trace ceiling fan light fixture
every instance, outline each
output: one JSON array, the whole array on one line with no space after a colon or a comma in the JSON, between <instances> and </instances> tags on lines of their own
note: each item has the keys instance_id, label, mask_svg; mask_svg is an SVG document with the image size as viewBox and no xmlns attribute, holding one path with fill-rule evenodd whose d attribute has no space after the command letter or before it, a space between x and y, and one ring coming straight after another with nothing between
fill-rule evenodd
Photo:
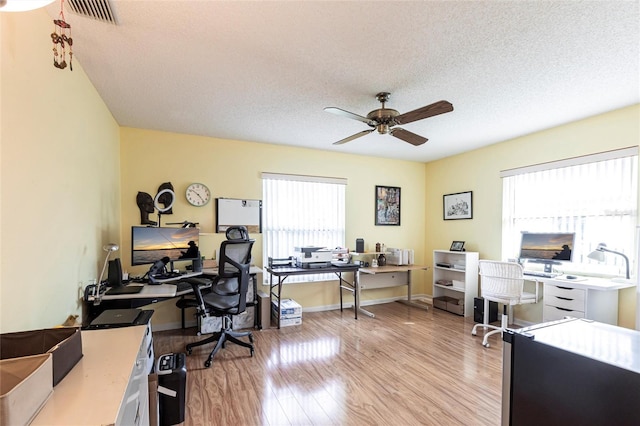
<instances>
[{"instance_id":1,"label":"ceiling fan light fixture","mask_svg":"<svg viewBox=\"0 0 640 426\"><path fill-rule=\"evenodd\" d=\"M388 124L386 124L382 123L384 124L380 124L377 126L377 130L379 134L388 134L390 129Z\"/></svg>"}]
</instances>

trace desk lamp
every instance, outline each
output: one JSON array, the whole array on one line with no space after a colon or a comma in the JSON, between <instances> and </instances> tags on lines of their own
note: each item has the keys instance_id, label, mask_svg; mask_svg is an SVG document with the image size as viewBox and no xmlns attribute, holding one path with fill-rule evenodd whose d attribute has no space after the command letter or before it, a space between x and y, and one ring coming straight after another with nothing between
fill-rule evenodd
<instances>
[{"instance_id":1,"label":"desk lamp","mask_svg":"<svg viewBox=\"0 0 640 426\"><path fill-rule=\"evenodd\" d=\"M118 244L110 243L103 246L103 250L107 252L107 253L100 277L97 283L95 288L95 292L94 296L97 301L99 298L102 281L111 252L116 252L119 248Z\"/></svg>"},{"instance_id":2,"label":"desk lamp","mask_svg":"<svg viewBox=\"0 0 640 426\"><path fill-rule=\"evenodd\" d=\"M606 244L600 243L594 251L590 253L587 257L591 259L595 260L599 262L604 262L605 258L604 252L607 252L619 255L623 257L625 261L626 267L626 279L630 279L629 266L629 261L627 256L620 252L614 251L610 249L606 248Z\"/></svg>"}]
</instances>

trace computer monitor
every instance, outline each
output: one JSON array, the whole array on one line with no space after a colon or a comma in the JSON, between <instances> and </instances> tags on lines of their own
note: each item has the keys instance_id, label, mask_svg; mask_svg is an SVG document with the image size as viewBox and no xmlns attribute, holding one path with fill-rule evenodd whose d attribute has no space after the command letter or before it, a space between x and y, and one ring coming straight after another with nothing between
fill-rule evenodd
<instances>
[{"instance_id":1,"label":"computer monitor","mask_svg":"<svg viewBox=\"0 0 640 426\"><path fill-rule=\"evenodd\" d=\"M575 233L565 232L543 233L535 233L523 232L521 241L519 257L521 261L525 260L530 262L541 263L545 264L545 272L551 272L552 265L556 264L560 264L560 261L572 261L575 237Z\"/></svg>"},{"instance_id":2,"label":"computer monitor","mask_svg":"<svg viewBox=\"0 0 640 426\"><path fill-rule=\"evenodd\" d=\"M132 265L137 265L152 264L165 257L168 257L172 266L174 261L190 261L197 260L200 254L199 249L199 228L144 227L135 225L132 229L131 245Z\"/></svg>"}]
</instances>

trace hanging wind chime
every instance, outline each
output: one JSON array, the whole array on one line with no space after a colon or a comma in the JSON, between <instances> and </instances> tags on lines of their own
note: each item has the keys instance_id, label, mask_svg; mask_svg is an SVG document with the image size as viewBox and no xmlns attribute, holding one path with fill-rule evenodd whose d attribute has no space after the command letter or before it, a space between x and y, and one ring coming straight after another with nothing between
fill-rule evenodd
<instances>
[{"instance_id":1,"label":"hanging wind chime","mask_svg":"<svg viewBox=\"0 0 640 426\"><path fill-rule=\"evenodd\" d=\"M61 0L60 5L61 5L59 19L53 20L54 24L54 30L51 34L51 38L53 43L54 63L54 67L61 69L65 69L67 66L66 58L67 50L67 45L69 52L69 67L71 71L73 70L72 63L73 53L72 49L73 41L71 37L71 27L64 19L63 4L64 0Z\"/></svg>"}]
</instances>

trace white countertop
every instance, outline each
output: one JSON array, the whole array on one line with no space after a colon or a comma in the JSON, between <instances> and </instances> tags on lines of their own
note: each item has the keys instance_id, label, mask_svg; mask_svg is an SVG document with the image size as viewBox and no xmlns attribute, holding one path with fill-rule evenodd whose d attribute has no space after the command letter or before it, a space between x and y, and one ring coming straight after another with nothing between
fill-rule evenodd
<instances>
[{"instance_id":1,"label":"white countertop","mask_svg":"<svg viewBox=\"0 0 640 426\"><path fill-rule=\"evenodd\" d=\"M577 279L567 279L565 274L554 278L550 278L536 277L536 280L547 284L559 286L567 286L578 289L597 290L605 291L610 290L615 290L637 286L634 281L618 278L609 279L607 278L601 278L577 276ZM532 280L528 276L527 280Z\"/></svg>"},{"instance_id":2,"label":"white countertop","mask_svg":"<svg viewBox=\"0 0 640 426\"><path fill-rule=\"evenodd\" d=\"M83 357L54 389L53 394L33 421L31 425L104 425L116 423L119 409L137 359L138 352L146 332L147 325L98 330L81 330Z\"/></svg>"}]
</instances>

